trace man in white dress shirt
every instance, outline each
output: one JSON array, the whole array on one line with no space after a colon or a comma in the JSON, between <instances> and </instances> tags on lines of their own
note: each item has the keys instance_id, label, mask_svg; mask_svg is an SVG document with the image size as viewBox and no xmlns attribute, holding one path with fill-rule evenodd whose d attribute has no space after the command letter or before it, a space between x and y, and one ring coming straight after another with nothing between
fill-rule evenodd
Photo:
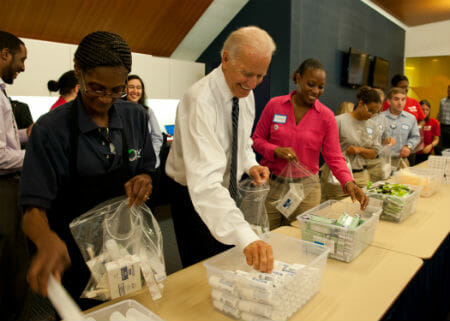
<instances>
[{"instance_id":1,"label":"man in white dress shirt","mask_svg":"<svg viewBox=\"0 0 450 321\"><path fill-rule=\"evenodd\" d=\"M24 62L27 57L27 51L23 42L15 36L5 31L0 31L0 307L4 320L27 320L29 291L26 279L26 273L29 262L29 257L27 241L21 227L22 211L18 204L18 193L19 175L23 165L25 151L21 149L21 144L28 140L32 125L25 129L19 130L12 110L10 101L6 94L6 84L11 85L20 72L25 70Z\"/></svg>"},{"instance_id":2,"label":"man in white dress shirt","mask_svg":"<svg viewBox=\"0 0 450 321\"><path fill-rule=\"evenodd\" d=\"M276 45L267 32L257 27L251 26L238 29L230 34L224 44L221 55L221 65L196 83L187 91L179 104L176 117L174 138L166 164L166 172L174 181L171 209L181 258L184 267L193 264L218 253L233 245L243 250L248 264L263 272L271 272L273 265L273 255L271 246L260 239L253 231L236 205L230 185L230 171L232 167L233 131L232 111L237 100L239 105L239 111L237 133L237 166L236 175L237 182L245 172L252 177L257 184L264 184L269 179L269 171L267 167L259 166L252 148L251 131L254 119L255 107L253 90L263 79L266 74Z\"/></svg>"}]
</instances>

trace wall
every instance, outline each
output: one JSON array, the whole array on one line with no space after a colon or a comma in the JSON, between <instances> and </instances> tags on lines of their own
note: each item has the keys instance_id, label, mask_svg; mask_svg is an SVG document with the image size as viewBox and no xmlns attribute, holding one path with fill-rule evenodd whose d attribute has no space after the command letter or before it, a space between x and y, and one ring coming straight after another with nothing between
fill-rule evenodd
<instances>
[{"instance_id":1,"label":"wall","mask_svg":"<svg viewBox=\"0 0 450 321\"><path fill-rule=\"evenodd\" d=\"M293 0L291 15L291 60L290 70L295 70L304 59L311 57L318 58L325 66L327 73L327 83L325 92L321 98L322 102L335 111L342 101L355 101L356 90L343 86L341 82L344 65L344 57L351 46L373 56L380 56L390 61L390 71L389 80L394 74L403 72L404 43L405 31L401 28L359 0L341 0L337 1L323 0ZM291 83L289 88L294 89L295 85Z\"/></svg>"},{"instance_id":2,"label":"wall","mask_svg":"<svg viewBox=\"0 0 450 321\"><path fill-rule=\"evenodd\" d=\"M431 105L431 117L436 117L439 109L439 104L441 99L447 96L447 88L450 83L450 56L434 56L432 57L414 57L406 58L405 73L409 80L410 88L408 95L418 100L427 99Z\"/></svg>"},{"instance_id":3,"label":"wall","mask_svg":"<svg viewBox=\"0 0 450 321\"><path fill-rule=\"evenodd\" d=\"M76 46L67 44L27 39L22 39L27 47L28 53L28 57L25 63L26 71L18 76L13 85L8 87L8 94L12 96L57 96L57 93L50 94L47 88L47 84L48 80L53 79L57 80L61 74L68 70L73 69L73 59ZM195 82L199 79L204 76L204 64L200 63L177 60L133 53L132 73L138 73L143 79L145 84L148 89L147 94L150 98L165 99L180 99L185 91Z\"/></svg>"},{"instance_id":4,"label":"wall","mask_svg":"<svg viewBox=\"0 0 450 321\"><path fill-rule=\"evenodd\" d=\"M405 31L394 23L359 0L284 0L280 1L260 0L250 0L247 4L197 60L205 63L207 70L219 60L219 53L222 45L227 35L238 27L253 24L257 25L268 31L276 42L278 48L271 65L269 79L261 85L268 87L264 90L256 88L255 95L258 100L259 94L263 96L256 108L257 117L270 97L286 94L296 86L290 79L290 75L304 59L311 57L318 58L325 65L327 72L327 86L324 94L321 99L326 105L335 110L342 101L355 99L356 90L342 86L341 81L344 56L350 46L365 52L373 56L380 56L391 62L390 78L396 73L402 73L404 60L404 43Z\"/></svg>"},{"instance_id":5,"label":"wall","mask_svg":"<svg viewBox=\"0 0 450 321\"><path fill-rule=\"evenodd\" d=\"M450 55L450 20L437 22L414 27L408 28L406 32L406 36L405 57L415 57L438 56Z\"/></svg>"}]
</instances>

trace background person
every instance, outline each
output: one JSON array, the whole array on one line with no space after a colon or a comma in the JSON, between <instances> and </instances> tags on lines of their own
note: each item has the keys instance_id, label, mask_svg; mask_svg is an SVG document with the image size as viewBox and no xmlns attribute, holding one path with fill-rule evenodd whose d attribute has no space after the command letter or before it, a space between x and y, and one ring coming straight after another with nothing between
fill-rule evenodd
<instances>
[{"instance_id":1,"label":"background person","mask_svg":"<svg viewBox=\"0 0 450 321\"><path fill-rule=\"evenodd\" d=\"M441 143L439 146L441 150L445 149L450 148L450 85L448 85L447 92L447 97L443 98L440 102L439 113L438 111L437 120L439 121L441 129Z\"/></svg>"},{"instance_id":2,"label":"background person","mask_svg":"<svg viewBox=\"0 0 450 321\"><path fill-rule=\"evenodd\" d=\"M319 157L321 150L326 163L329 164L345 191L360 202L363 209L367 204L367 199L363 192L355 184L340 150L337 127L333 112L317 99L324 93L326 82L326 73L322 64L317 59L306 59L293 74L292 78L297 86L296 90L287 95L272 98L264 109L255 130L253 137L255 150L262 155L261 165L268 166L272 173L271 185L289 161L298 161L309 169L314 175L318 175L319 165ZM290 223L271 203L281 198L273 188L267 197L266 205L271 228ZM296 215L319 204L321 198L320 183L317 184L291 217L295 219ZM289 179L284 183L289 185Z\"/></svg>"},{"instance_id":3,"label":"background person","mask_svg":"<svg viewBox=\"0 0 450 321\"><path fill-rule=\"evenodd\" d=\"M402 88L393 87L389 92L388 97L390 104L390 108L383 112L386 122L386 126L388 134L388 137L393 137L396 142L392 150L392 166L399 168L409 167L408 157L413 149L420 143L420 135L416 119L411 114L404 111L404 106L406 102L406 91Z\"/></svg>"},{"instance_id":4,"label":"background person","mask_svg":"<svg viewBox=\"0 0 450 321\"><path fill-rule=\"evenodd\" d=\"M149 173L154 170L155 158L148 130L146 116L143 109L136 108L134 104L118 99L125 95L127 75L131 69L131 52L126 42L116 34L100 31L89 34L83 38L74 54L75 73L80 83L80 91L76 99L41 117L36 123L28 145L20 188L19 203L27 209L23 221L23 230L36 246L37 252L28 271L28 281L33 290L46 297L49 274L53 274L57 280L61 279L64 286L83 310L99 302L79 298L91 275L69 229L69 222L100 203L115 197L126 194L130 204L140 205L148 198L152 187Z\"/></svg>"},{"instance_id":5,"label":"background person","mask_svg":"<svg viewBox=\"0 0 450 321\"><path fill-rule=\"evenodd\" d=\"M336 115L340 115L345 113L349 113L353 111L354 107L355 106L353 102L345 101L340 104L336 113Z\"/></svg>"},{"instance_id":6,"label":"background person","mask_svg":"<svg viewBox=\"0 0 450 321\"><path fill-rule=\"evenodd\" d=\"M370 119L381 110L381 100L377 91L367 86L359 87L356 95L357 103L354 109L351 113L345 113L336 117L337 126L339 131L339 139L342 152L351 163L353 178L356 184L362 188L366 186L370 178L367 170L366 159L376 159L381 149L381 146L378 138L379 134L377 124ZM328 178L330 174L330 170L326 167L321 178L323 195L323 200L334 199L341 199L346 196L339 187L328 182Z\"/></svg>"},{"instance_id":7,"label":"background person","mask_svg":"<svg viewBox=\"0 0 450 321\"><path fill-rule=\"evenodd\" d=\"M20 72L25 71L25 61L27 57L27 51L23 42L12 34L0 30L0 196L0 306L3 318L7 320L26 320L28 315L27 309L29 300L29 292L26 280L26 270L29 263L29 255L26 237L21 229L22 211L18 204L18 197L19 175L23 165L25 151L21 149L21 144L28 140L32 125L27 128L18 130L10 102L6 93L6 84L11 85Z\"/></svg>"},{"instance_id":8,"label":"background person","mask_svg":"<svg viewBox=\"0 0 450 321\"><path fill-rule=\"evenodd\" d=\"M164 139L156 117L152 109L146 105L146 95L145 86L141 78L137 75L129 75L127 83L127 93L126 100L139 104L145 109L148 117L148 127L150 134L154 151L156 156L156 170L151 174L152 176L153 187L152 194L148 203L152 210L156 204L156 201L159 196L159 185L161 173L160 168L160 152Z\"/></svg>"},{"instance_id":9,"label":"background person","mask_svg":"<svg viewBox=\"0 0 450 321\"><path fill-rule=\"evenodd\" d=\"M425 114L425 123L423 127L423 141L424 145L423 149L416 153L416 159L417 163L423 162L428 159L429 155L433 152L434 148L439 144L440 130L440 126L439 122L435 119L430 117L430 113L431 107L430 103L426 100L422 100L420 103L423 110Z\"/></svg>"},{"instance_id":10,"label":"background person","mask_svg":"<svg viewBox=\"0 0 450 321\"><path fill-rule=\"evenodd\" d=\"M375 182L380 180L387 179L390 173L386 173L383 169L383 167L385 160L383 156L384 148L382 149L376 158L372 159L366 159L367 170L369 173L370 181ZM395 139L387 136L388 132L386 128L386 124L385 115L380 110L370 119L376 123L379 134L377 137L378 143L382 146L390 145L391 147L395 145ZM385 92L378 88L372 88L379 94L381 102L385 102Z\"/></svg>"},{"instance_id":11,"label":"background person","mask_svg":"<svg viewBox=\"0 0 450 321\"><path fill-rule=\"evenodd\" d=\"M71 101L75 99L77 95L79 88L79 84L77 79L73 70L71 70L66 72L60 77L58 81L52 80L48 81L47 86L50 91L55 92L59 90L60 96L56 102L51 106L50 110L52 110L59 106Z\"/></svg>"},{"instance_id":12,"label":"background person","mask_svg":"<svg viewBox=\"0 0 450 321\"><path fill-rule=\"evenodd\" d=\"M268 181L269 173L268 168L258 165L252 147L251 132L255 110L253 90L263 79L267 72L275 46L271 37L263 30L257 27L251 26L238 29L230 34L224 44L221 54L221 65L196 83L186 92L177 109L174 138L166 164L166 173L173 181L171 210L181 258L184 267L193 264L218 253L229 247L223 244L234 245L243 250L248 264L263 272L270 272L273 267L273 255L271 246L259 238L245 220L242 213L236 206L237 184L244 172L250 175L258 185Z\"/></svg>"}]
</instances>

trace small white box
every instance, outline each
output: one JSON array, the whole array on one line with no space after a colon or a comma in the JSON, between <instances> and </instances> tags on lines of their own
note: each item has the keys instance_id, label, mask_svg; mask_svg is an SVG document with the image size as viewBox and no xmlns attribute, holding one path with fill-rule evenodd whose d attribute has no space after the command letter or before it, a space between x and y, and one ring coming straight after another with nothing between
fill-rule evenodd
<instances>
[{"instance_id":1,"label":"small white box","mask_svg":"<svg viewBox=\"0 0 450 321\"><path fill-rule=\"evenodd\" d=\"M140 260L138 256L134 255L129 255L122 258L105 264L106 270L107 270L108 280L111 296L112 299L122 296L140 289L141 287Z\"/></svg>"}]
</instances>

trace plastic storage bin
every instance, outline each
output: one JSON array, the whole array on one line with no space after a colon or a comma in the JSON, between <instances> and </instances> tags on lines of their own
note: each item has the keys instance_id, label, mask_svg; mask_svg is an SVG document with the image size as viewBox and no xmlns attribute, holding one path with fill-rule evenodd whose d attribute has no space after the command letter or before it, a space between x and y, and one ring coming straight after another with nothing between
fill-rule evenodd
<instances>
[{"instance_id":1,"label":"plastic storage bin","mask_svg":"<svg viewBox=\"0 0 450 321\"><path fill-rule=\"evenodd\" d=\"M153 321L164 321L161 318L145 307L136 301L131 299L127 299L129 300L124 300L106 307L100 309L86 314L86 320L90 320L87 318L92 318L98 321L107 321L111 320L111 316L114 312L118 312L125 316L127 320ZM128 313L131 308L142 314L140 315L135 315L133 319Z\"/></svg>"},{"instance_id":2,"label":"plastic storage bin","mask_svg":"<svg viewBox=\"0 0 450 321\"><path fill-rule=\"evenodd\" d=\"M445 149L441 151L442 155L442 156L449 157L450 157L450 149Z\"/></svg>"},{"instance_id":3,"label":"plastic storage bin","mask_svg":"<svg viewBox=\"0 0 450 321\"><path fill-rule=\"evenodd\" d=\"M443 171L436 169L420 168L416 168L412 167L399 170L393 177L393 182L403 184L418 185L423 187L420 194L421 197L429 197L439 190L443 177Z\"/></svg>"},{"instance_id":4,"label":"plastic storage bin","mask_svg":"<svg viewBox=\"0 0 450 321\"><path fill-rule=\"evenodd\" d=\"M450 184L450 157L439 156L431 155L428 159L428 168L437 169L443 171L443 179L442 183L445 184Z\"/></svg>"},{"instance_id":5,"label":"plastic storage bin","mask_svg":"<svg viewBox=\"0 0 450 321\"><path fill-rule=\"evenodd\" d=\"M365 189L365 192L368 197L373 199L378 200L383 202L383 211L379 219L396 222L401 222L415 212L418 199L423 186L403 184L409 187L412 191L412 193L402 197L378 193L374 190L385 183L381 182L377 182L369 189ZM376 204L375 200L372 204Z\"/></svg>"},{"instance_id":6,"label":"plastic storage bin","mask_svg":"<svg viewBox=\"0 0 450 321\"><path fill-rule=\"evenodd\" d=\"M282 276L274 287L272 283L255 277L251 278L241 275L253 270L246 262L242 250L235 248L230 249L211 258L204 262L207 271L208 281L210 285L213 304L216 309L236 319L247 320L275 320L279 321L286 320L318 292L329 249L323 247L313 243L296 239L276 233L270 233L268 242L272 245L275 260L286 263L292 267L287 266L286 272L281 272ZM277 277L275 270L272 274L264 274L267 278Z\"/></svg>"},{"instance_id":7,"label":"plastic storage bin","mask_svg":"<svg viewBox=\"0 0 450 321\"><path fill-rule=\"evenodd\" d=\"M296 217L299 222L303 240L312 241L327 246L330 250L329 257L346 262L350 262L355 258L372 242L376 228L382 209L378 207L368 206L364 211L360 210L360 205L341 201L329 200L309 210ZM364 222L354 229L321 222L311 221L309 216L314 215L333 219L337 219L345 212L351 215L359 214Z\"/></svg>"}]
</instances>

